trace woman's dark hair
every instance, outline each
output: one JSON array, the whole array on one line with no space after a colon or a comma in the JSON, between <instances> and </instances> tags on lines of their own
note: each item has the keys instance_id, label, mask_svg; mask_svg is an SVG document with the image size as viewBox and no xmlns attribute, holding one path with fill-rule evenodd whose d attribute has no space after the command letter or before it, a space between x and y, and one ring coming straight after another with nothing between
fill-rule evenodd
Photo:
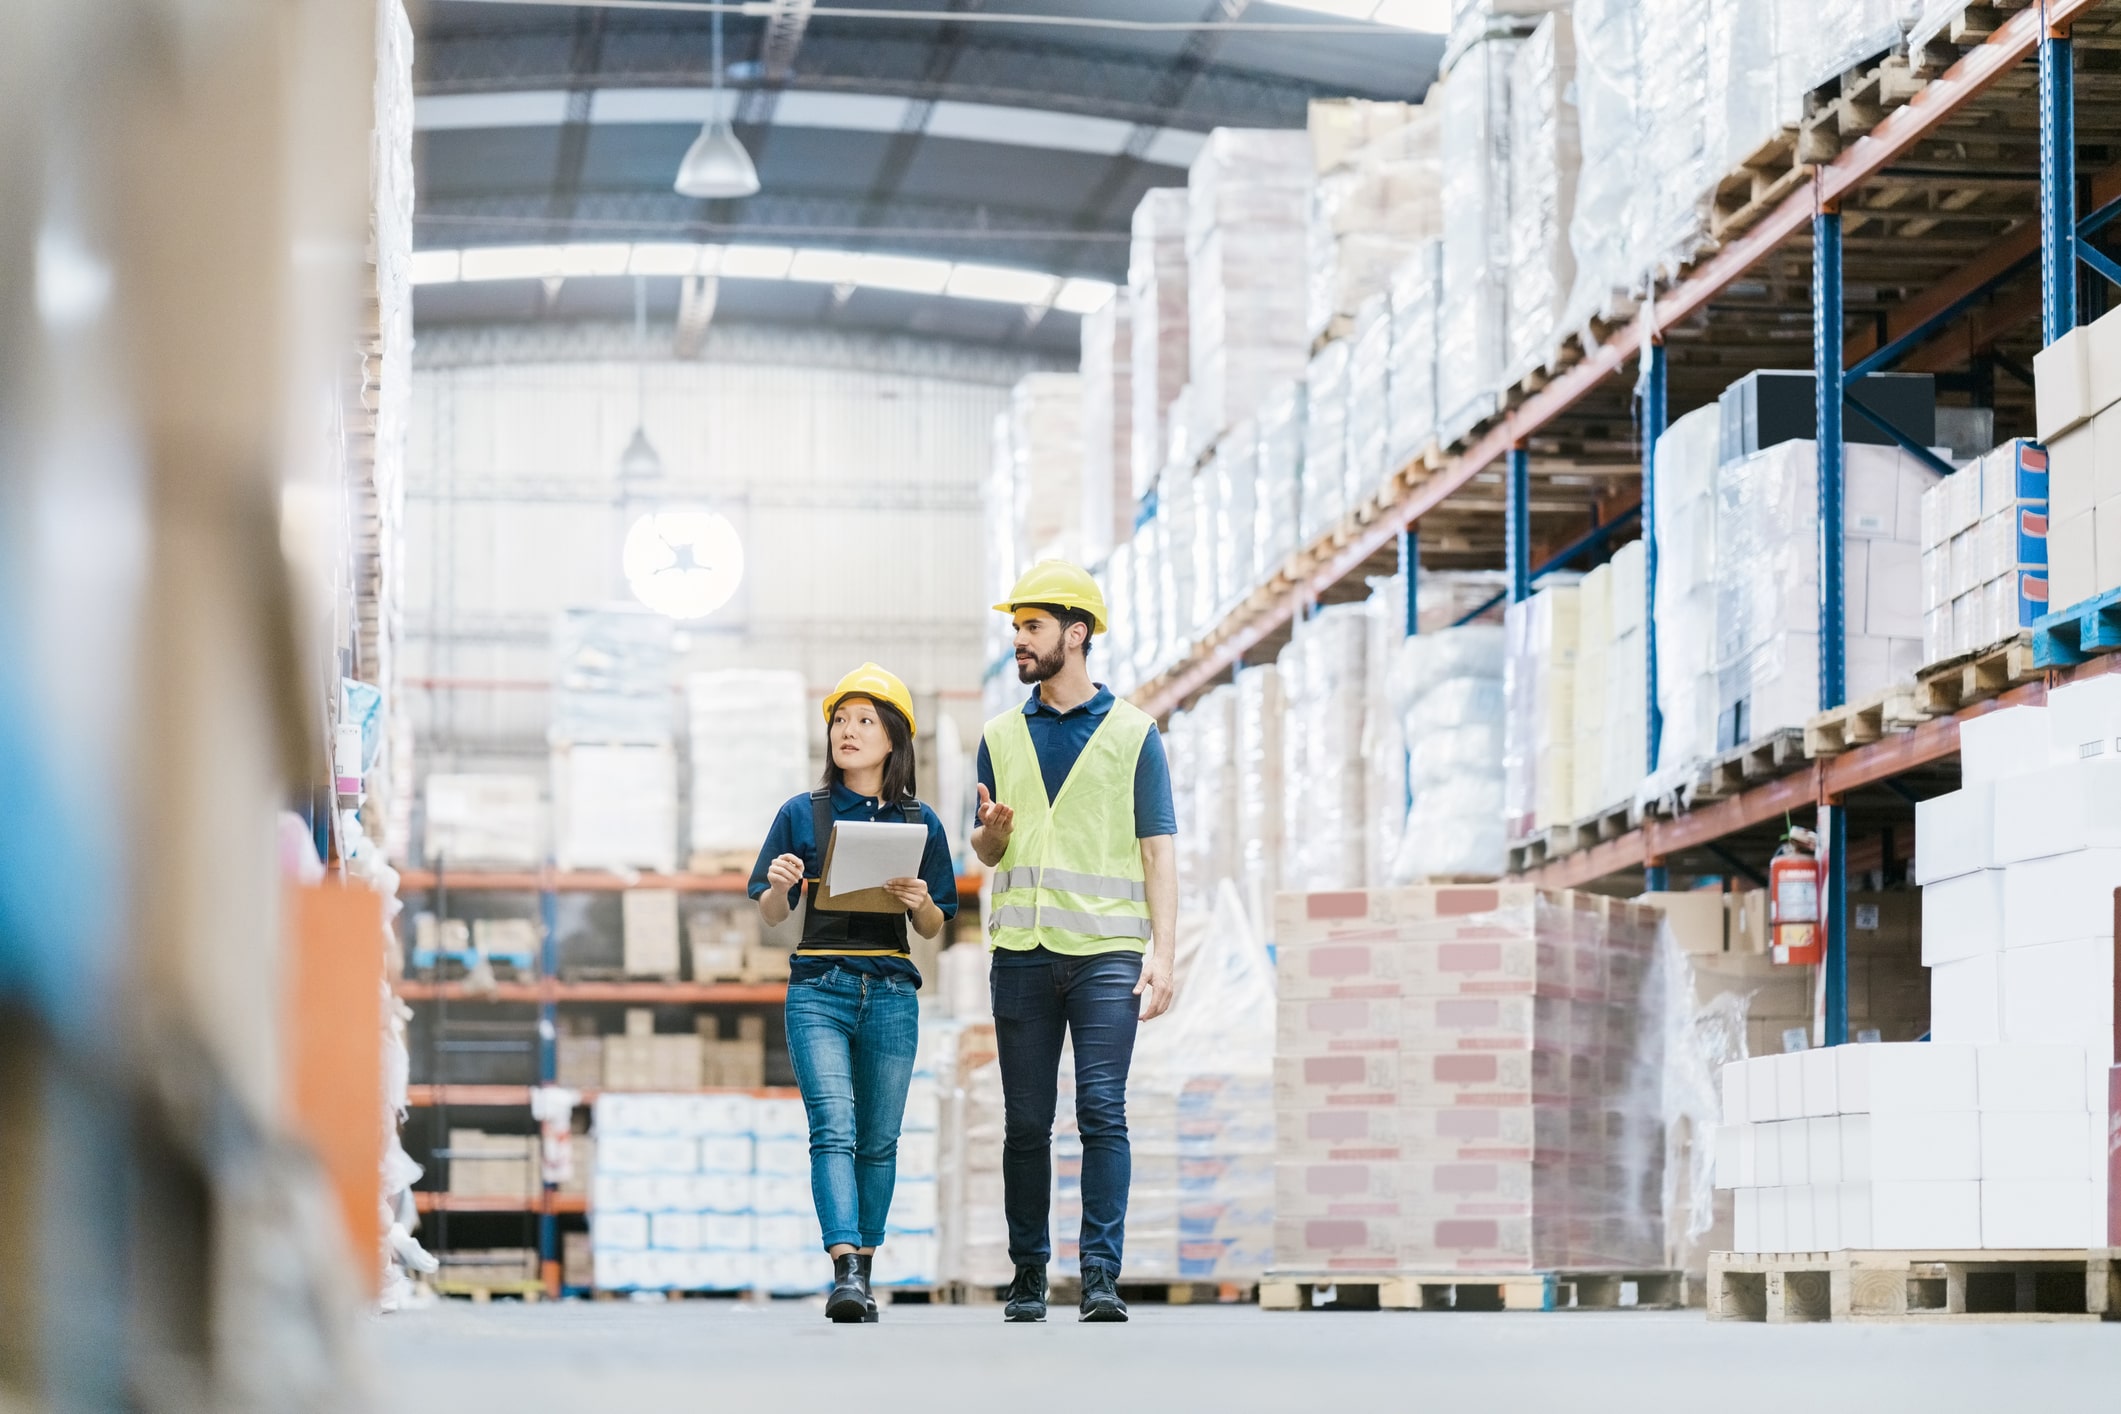
<instances>
[{"instance_id":1,"label":"woman's dark hair","mask_svg":"<svg viewBox=\"0 0 2121 1414\"><path fill-rule=\"evenodd\" d=\"M903 713L889 703L859 692L851 692L842 702L858 697L871 703L885 728L890 742L890 752L884 765L881 798L890 803L904 803L917 798L917 768L912 729ZM828 787L843 785L843 774L832 754L829 725L823 783Z\"/></svg>"}]
</instances>

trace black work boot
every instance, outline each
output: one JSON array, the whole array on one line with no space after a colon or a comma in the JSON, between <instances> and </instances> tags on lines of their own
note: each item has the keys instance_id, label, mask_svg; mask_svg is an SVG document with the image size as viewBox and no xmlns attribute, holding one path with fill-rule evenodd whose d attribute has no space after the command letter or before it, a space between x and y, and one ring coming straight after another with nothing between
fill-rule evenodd
<instances>
[{"instance_id":1,"label":"black work boot","mask_svg":"<svg viewBox=\"0 0 2121 1414\"><path fill-rule=\"evenodd\" d=\"M873 1254L856 1253L855 1257L856 1263L856 1278L865 1302L865 1313L861 1319L867 1323L879 1322L879 1307L874 1295L872 1283Z\"/></svg>"},{"instance_id":2,"label":"black work boot","mask_svg":"<svg viewBox=\"0 0 2121 1414\"><path fill-rule=\"evenodd\" d=\"M1047 1279L1045 1266L1041 1264L1018 1264L1013 1278L1005 1294L1004 1317L1007 1322L1044 1322L1047 1314Z\"/></svg>"},{"instance_id":3,"label":"black work boot","mask_svg":"<svg viewBox=\"0 0 2121 1414\"><path fill-rule=\"evenodd\" d=\"M825 1313L828 1319L837 1323L858 1323L866 1320L871 1309L867 1292L860 1273L861 1257L851 1252L834 1259L834 1283L828 1296Z\"/></svg>"},{"instance_id":4,"label":"black work boot","mask_svg":"<svg viewBox=\"0 0 2121 1414\"><path fill-rule=\"evenodd\" d=\"M1129 1319L1128 1308L1117 1292L1115 1274L1101 1266L1084 1266L1082 1276L1082 1293L1079 1305L1080 1320L1086 1322L1125 1322Z\"/></svg>"}]
</instances>

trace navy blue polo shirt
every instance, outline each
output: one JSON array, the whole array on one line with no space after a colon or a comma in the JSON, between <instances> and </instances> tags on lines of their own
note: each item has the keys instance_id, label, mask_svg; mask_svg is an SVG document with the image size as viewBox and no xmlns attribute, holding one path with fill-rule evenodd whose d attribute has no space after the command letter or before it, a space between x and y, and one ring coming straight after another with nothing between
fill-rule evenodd
<instances>
[{"instance_id":1,"label":"navy blue polo shirt","mask_svg":"<svg viewBox=\"0 0 2121 1414\"><path fill-rule=\"evenodd\" d=\"M1093 697L1063 713L1053 709L1035 689L1022 710L1051 803L1056 798L1089 740L1116 702L1113 694L1101 683ZM1160 731L1153 729L1145 737L1135 766L1134 809L1137 839L1178 833L1168 762ZM996 962L1032 964L1050 961L1053 955L1044 948L995 951ZM977 778L992 798L997 794L995 775L984 736L977 754Z\"/></svg>"},{"instance_id":2,"label":"navy blue polo shirt","mask_svg":"<svg viewBox=\"0 0 2121 1414\"><path fill-rule=\"evenodd\" d=\"M822 866L822 852L815 836L811 798L807 793L790 798L778 811L753 869L747 892L754 901L767 891L767 866L782 853L794 854L803 860L805 878L816 878ZM936 814L923 803L920 813L929 833L919 872L945 919L955 918L959 904L955 873L945 829ZM808 956L798 953L791 958L791 981L802 981L835 968L868 975L904 978L919 987L921 975L909 957ZM903 808L858 794L842 784L831 787L831 805L834 820L904 823ZM801 902L803 891L800 884L788 894L791 909ZM857 915L861 919L892 921L892 915Z\"/></svg>"}]
</instances>

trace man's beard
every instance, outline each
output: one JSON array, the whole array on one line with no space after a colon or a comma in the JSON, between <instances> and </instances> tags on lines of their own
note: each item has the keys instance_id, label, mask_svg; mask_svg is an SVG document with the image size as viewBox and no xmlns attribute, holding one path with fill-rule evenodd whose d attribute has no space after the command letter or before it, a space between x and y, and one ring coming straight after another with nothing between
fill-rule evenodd
<instances>
[{"instance_id":1,"label":"man's beard","mask_svg":"<svg viewBox=\"0 0 2121 1414\"><path fill-rule=\"evenodd\" d=\"M1049 680L1061 671L1065 662L1065 647L1059 648L1049 657L1039 657L1033 649L1030 660L1029 664L1019 659L1017 668L1021 682L1025 684L1037 684Z\"/></svg>"}]
</instances>

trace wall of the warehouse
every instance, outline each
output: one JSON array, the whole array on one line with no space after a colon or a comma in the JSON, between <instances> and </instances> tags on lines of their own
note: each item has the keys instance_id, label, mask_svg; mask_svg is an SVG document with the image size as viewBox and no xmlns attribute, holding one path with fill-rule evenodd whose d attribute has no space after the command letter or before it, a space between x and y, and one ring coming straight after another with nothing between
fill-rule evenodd
<instances>
[{"instance_id":1,"label":"wall of the warehouse","mask_svg":"<svg viewBox=\"0 0 2121 1414\"><path fill-rule=\"evenodd\" d=\"M1025 358L916 340L740 328L715 330L699 360L673 359L666 329L637 361L630 328L421 331L416 361L407 480L406 683L423 769L486 769L544 755L554 613L623 598L616 466L639 417L677 495L721 509L736 523L748 550L744 587L729 607L689 631L684 669L738 666L796 668L819 691L866 658L891 666L923 697L938 693L969 733L982 671L978 483L990 463L992 427L1015 379L1041 365Z\"/></svg>"}]
</instances>

